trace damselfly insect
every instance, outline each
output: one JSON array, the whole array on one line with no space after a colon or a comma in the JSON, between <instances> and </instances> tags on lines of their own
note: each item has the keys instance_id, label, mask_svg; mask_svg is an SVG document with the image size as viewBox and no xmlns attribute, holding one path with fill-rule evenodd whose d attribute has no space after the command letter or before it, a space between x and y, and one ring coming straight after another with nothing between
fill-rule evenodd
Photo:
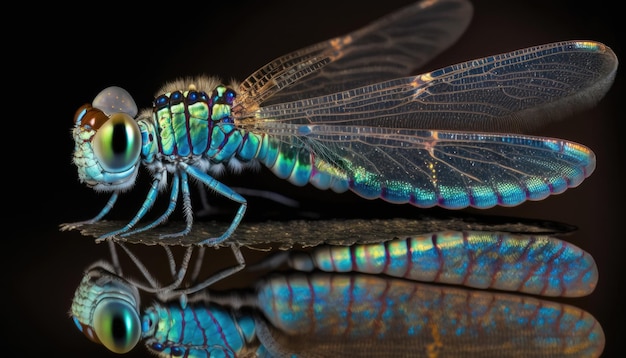
<instances>
[{"instance_id":1,"label":"damselfly insect","mask_svg":"<svg viewBox=\"0 0 626 358\"><path fill-rule=\"evenodd\" d=\"M188 181L189 176L240 205L226 231L198 240L195 244L214 246L226 241L238 227L246 210L246 199L214 177L226 166L237 170L260 163L291 183L344 192L350 190L368 199L380 198L393 203L409 203L419 207L437 206L452 209L518 205L528 200L540 200L579 185L595 169L595 155L588 147L570 141L517 134L594 105L610 88L619 62L609 47L595 41L569 41L542 45L465 62L415 76L405 77L456 41L468 25L472 11L471 4L462 0L422 1L404 8L350 34L301 49L270 62L239 84L224 85L215 78L191 78L164 85L150 109L139 112L130 94L118 87L110 87L77 111L73 136L75 141L74 164L78 167L79 179L97 191L112 192L111 198L93 219L60 226L66 230L97 222L110 211L122 191L130 190L142 163L154 178L143 205L125 227L103 234L98 240L149 230L165 222L176 207L180 192L186 228L165 236L183 236L190 232L194 221ZM167 184L171 175L170 204L161 216L142 227L136 227ZM236 257L241 258L238 246L231 245Z\"/></svg>"},{"instance_id":2,"label":"damselfly insect","mask_svg":"<svg viewBox=\"0 0 626 358\"><path fill-rule=\"evenodd\" d=\"M534 298L486 291L476 291L447 286L438 286L372 275L306 274L272 275L258 282L253 291L203 292L193 295L188 305L181 307L178 303L157 301L149 305L141 316L140 296L136 287L111 271L107 265L96 264L89 268L75 294L70 313L77 327L90 339L117 353L129 352L143 339L148 350L162 357L225 357L248 356L270 357L387 356L458 356L505 357L509 356L596 357L602 353L605 339L602 328L592 315L575 307Z\"/></svg>"}]
</instances>

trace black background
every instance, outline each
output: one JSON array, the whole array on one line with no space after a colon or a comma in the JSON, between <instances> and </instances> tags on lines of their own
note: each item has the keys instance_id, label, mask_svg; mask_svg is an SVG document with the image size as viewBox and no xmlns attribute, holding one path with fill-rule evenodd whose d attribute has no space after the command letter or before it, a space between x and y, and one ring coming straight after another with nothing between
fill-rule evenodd
<instances>
[{"instance_id":1,"label":"black background","mask_svg":"<svg viewBox=\"0 0 626 358\"><path fill-rule=\"evenodd\" d=\"M308 3L278 0L258 2L176 3L132 10L124 3L109 2L93 8L66 9L55 4L19 6L5 14L5 21L12 17L17 21L3 32L4 83L3 184L4 233L3 284L3 352L108 356L113 354L83 338L67 315L73 294L87 265L99 258L107 258L107 248L75 232L58 232L58 224L92 217L107 200L79 184L70 158L73 146L70 130L75 109L91 100L104 87L117 84L129 90L140 107L147 107L161 84L177 77L204 73L241 80L267 62L287 52L352 30L405 4L410 1L359 2L358 6L324 0ZM596 171L582 185L563 194L513 208L487 210L486 213L553 220L578 226L579 230L567 238L593 255L600 270L600 283L593 295L566 301L588 311L598 319L606 334L605 358L625 353L620 337L624 337L626 268L620 227L624 164L623 133L618 126L623 77L618 69L618 77L610 92L596 108L544 129L540 134L581 142L594 150L598 159ZM579 6L569 1L516 1L476 0L473 23L459 42L423 70L548 42L575 39L597 40L610 46L622 58L622 44L619 40L618 2L596 1ZM223 177L226 184L274 190L299 200L311 211L332 215L357 216L379 212L410 216L417 208L392 206L381 201L367 202L351 194L340 195L292 186L264 171ZM145 171L136 190L126 196L115 215L126 219L139 204L147 189ZM251 199L249 217L262 217L269 212ZM148 355L141 345L131 353L136 356ZM220 251L210 254L231 256Z\"/></svg>"}]
</instances>

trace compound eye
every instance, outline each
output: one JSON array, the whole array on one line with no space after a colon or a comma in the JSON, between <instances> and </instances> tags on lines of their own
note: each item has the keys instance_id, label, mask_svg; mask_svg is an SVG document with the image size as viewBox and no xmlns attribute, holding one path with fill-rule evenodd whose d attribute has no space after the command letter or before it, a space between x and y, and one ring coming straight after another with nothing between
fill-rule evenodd
<instances>
[{"instance_id":1,"label":"compound eye","mask_svg":"<svg viewBox=\"0 0 626 358\"><path fill-rule=\"evenodd\" d=\"M141 136L140 129L136 121L126 113L114 113L109 118L97 131L92 141L92 148L97 159L104 169L110 172L122 172L128 170L136 164L140 155L141 147Z\"/></svg>"},{"instance_id":2,"label":"compound eye","mask_svg":"<svg viewBox=\"0 0 626 358\"><path fill-rule=\"evenodd\" d=\"M127 302L119 299L103 299L97 306L94 311L93 318L93 328L98 338L103 345L113 352L118 353L126 353L133 349L137 344L141 337L141 324L138 312L134 307Z\"/></svg>"},{"instance_id":3,"label":"compound eye","mask_svg":"<svg viewBox=\"0 0 626 358\"><path fill-rule=\"evenodd\" d=\"M109 120L105 113L98 109L94 108L89 105L84 105L78 109L75 115L75 123L79 124L83 128L94 130L98 130L101 126Z\"/></svg>"}]
</instances>

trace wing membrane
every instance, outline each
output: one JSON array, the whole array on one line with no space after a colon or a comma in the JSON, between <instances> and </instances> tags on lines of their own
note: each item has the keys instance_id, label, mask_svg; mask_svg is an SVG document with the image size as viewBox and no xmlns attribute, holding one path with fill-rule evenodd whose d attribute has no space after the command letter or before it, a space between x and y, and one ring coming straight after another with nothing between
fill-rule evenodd
<instances>
[{"instance_id":1,"label":"wing membrane","mask_svg":"<svg viewBox=\"0 0 626 358\"><path fill-rule=\"evenodd\" d=\"M361 126L372 126L388 128L405 128L524 133L595 105L605 94L613 82L618 62L612 50L601 43L585 41L569 41L538 46L466 62L417 76L400 78L320 97L263 107L255 113L256 117L265 120L256 124L269 134L276 122L299 124L328 124L354 127Z\"/></svg>"},{"instance_id":2,"label":"wing membrane","mask_svg":"<svg viewBox=\"0 0 626 358\"><path fill-rule=\"evenodd\" d=\"M418 2L382 18L363 28L348 34L301 49L280 57L261 68L247 78L240 86L239 103L243 103L246 113L255 110L257 105L292 101L296 99L308 98L345 90L397 77L406 76L448 47L458 39L468 26L472 13L472 6L467 2L455 0L432 0Z\"/></svg>"}]
</instances>

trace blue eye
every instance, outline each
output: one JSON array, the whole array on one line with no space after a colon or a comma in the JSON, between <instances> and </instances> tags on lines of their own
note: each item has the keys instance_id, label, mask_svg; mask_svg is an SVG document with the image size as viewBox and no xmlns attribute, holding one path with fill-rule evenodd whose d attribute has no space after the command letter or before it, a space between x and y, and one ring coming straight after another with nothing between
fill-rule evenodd
<instances>
[{"instance_id":1,"label":"blue eye","mask_svg":"<svg viewBox=\"0 0 626 358\"><path fill-rule=\"evenodd\" d=\"M134 307L125 301L117 299L103 299L97 306L94 311L93 320L93 327L100 342L111 351L117 353L124 353L128 352L135 347L141 337L141 324L138 313Z\"/></svg>"},{"instance_id":2,"label":"blue eye","mask_svg":"<svg viewBox=\"0 0 626 358\"><path fill-rule=\"evenodd\" d=\"M229 89L228 89L225 96L226 98L226 102L231 105L232 105L234 100L236 96L235 92L233 90Z\"/></svg>"},{"instance_id":3,"label":"blue eye","mask_svg":"<svg viewBox=\"0 0 626 358\"><path fill-rule=\"evenodd\" d=\"M169 102L169 97L168 97L165 95L161 95L154 101L154 105L156 108L157 109L161 109L165 107Z\"/></svg>"}]
</instances>

